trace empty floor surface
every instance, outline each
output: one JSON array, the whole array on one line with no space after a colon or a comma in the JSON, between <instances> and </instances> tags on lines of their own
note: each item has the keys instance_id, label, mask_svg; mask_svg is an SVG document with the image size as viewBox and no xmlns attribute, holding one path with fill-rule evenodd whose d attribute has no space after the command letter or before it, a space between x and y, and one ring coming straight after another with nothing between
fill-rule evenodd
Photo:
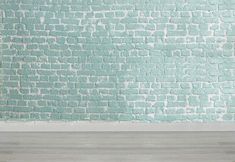
<instances>
[{"instance_id":1,"label":"empty floor surface","mask_svg":"<svg viewBox=\"0 0 235 162\"><path fill-rule=\"evenodd\" d=\"M60 132L46 133L40 132L42 133L8 133L0 133L0 162L190 162L235 162L235 132L76 132L64 133Z\"/></svg>"}]
</instances>

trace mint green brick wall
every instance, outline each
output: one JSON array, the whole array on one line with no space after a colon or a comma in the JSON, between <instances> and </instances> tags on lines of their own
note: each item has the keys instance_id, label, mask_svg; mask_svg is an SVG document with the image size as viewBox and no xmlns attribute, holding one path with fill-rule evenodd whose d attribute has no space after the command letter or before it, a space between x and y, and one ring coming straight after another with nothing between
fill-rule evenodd
<instances>
[{"instance_id":1,"label":"mint green brick wall","mask_svg":"<svg viewBox=\"0 0 235 162\"><path fill-rule=\"evenodd\" d=\"M235 122L235 1L229 0L0 0L1 60L1 79L0 120L97 120L128 121L135 120L155 122L166 122L195 121L201 122L222 121Z\"/></svg>"}]
</instances>

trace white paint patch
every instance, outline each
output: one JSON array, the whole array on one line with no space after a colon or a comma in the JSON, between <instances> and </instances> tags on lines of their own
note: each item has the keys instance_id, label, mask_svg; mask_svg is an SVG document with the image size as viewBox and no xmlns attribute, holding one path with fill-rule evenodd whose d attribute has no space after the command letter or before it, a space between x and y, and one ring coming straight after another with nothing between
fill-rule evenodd
<instances>
[{"instance_id":1,"label":"white paint patch","mask_svg":"<svg viewBox=\"0 0 235 162\"><path fill-rule=\"evenodd\" d=\"M42 25L45 21L45 17L40 17L40 21Z\"/></svg>"}]
</instances>

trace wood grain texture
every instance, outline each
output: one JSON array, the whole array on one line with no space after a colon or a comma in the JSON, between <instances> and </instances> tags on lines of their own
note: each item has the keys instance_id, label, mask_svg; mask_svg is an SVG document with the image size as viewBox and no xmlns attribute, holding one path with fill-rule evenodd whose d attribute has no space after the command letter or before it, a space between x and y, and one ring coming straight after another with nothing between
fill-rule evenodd
<instances>
[{"instance_id":1,"label":"wood grain texture","mask_svg":"<svg viewBox=\"0 0 235 162\"><path fill-rule=\"evenodd\" d=\"M35 133L0 133L0 162L190 162L235 162L235 132L103 132L57 133Z\"/></svg>"}]
</instances>

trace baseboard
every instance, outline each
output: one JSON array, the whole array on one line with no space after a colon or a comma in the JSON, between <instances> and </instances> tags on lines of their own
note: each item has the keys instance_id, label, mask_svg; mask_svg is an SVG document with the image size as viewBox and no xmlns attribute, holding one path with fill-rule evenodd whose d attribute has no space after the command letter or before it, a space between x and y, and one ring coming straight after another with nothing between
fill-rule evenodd
<instances>
[{"instance_id":1,"label":"baseboard","mask_svg":"<svg viewBox=\"0 0 235 162\"><path fill-rule=\"evenodd\" d=\"M8 122L2 121L0 124L0 132L83 132L90 131L88 132L97 131L235 131L235 123L146 123L124 122L46 122L42 121L30 122Z\"/></svg>"}]
</instances>

